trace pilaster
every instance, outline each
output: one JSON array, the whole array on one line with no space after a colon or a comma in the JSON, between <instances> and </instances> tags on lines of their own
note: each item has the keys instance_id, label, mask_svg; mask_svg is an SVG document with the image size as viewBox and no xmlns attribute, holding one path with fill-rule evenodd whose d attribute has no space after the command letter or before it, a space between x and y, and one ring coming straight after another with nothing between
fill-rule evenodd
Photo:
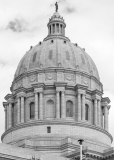
<instances>
[{"instance_id":1,"label":"pilaster","mask_svg":"<svg viewBox=\"0 0 114 160\"><path fill-rule=\"evenodd\" d=\"M81 94L79 92L77 96L78 100L78 121L82 120L81 119Z\"/></svg>"},{"instance_id":2,"label":"pilaster","mask_svg":"<svg viewBox=\"0 0 114 160\"><path fill-rule=\"evenodd\" d=\"M85 96L86 95L82 94L82 119L84 122L85 118Z\"/></svg>"},{"instance_id":3,"label":"pilaster","mask_svg":"<svg viewBox=\"0 0 114 160\"><path fill-rule=\"evenodd\" d=\"M18 109L17 112L17 122L19 125L20 121L20 115L21 107L20 109L21 105L21 101L20 97L18 97L17 104Z\"/></svg>"},{"instance_id":4,"label":"pilaster","mask_svg":"<svg viewBox=\"0 0 114 160\"><path fill-rule=\"evenodd\" d=\"M62 91L61 94L61 118L64 118L65 120L66 116L66 109L65 96L65 91Z\"/></svg>"},{"instance_id":5,"label":"pilaster","mask_svg":"<svg viewBox=\"0 0 114 160\"><path fill-rule=\"evenodd\" d=\"M58 91L56 91L56 118L59 119L60 119L60 92Z\"/></svg>"},{"instance_id":6,"label":"pilaster","mask_svg":"<svg viewBox=\"0 0 114 160\"><path fill-rule=\"evenodd\" d=\"M39 119L38 118L38 92L35 92L35 120Z\"/></svg>"},{"instance_id":7,"label":"pilaster","mask_svg":"<svg viewBox=\"0 0 114 160\"><path fill-rule=\"evenodd\" d=\"M7 117L8 113L7 109L8 103L7 102L3 102L4 109L5 115L5 129L6 131L8 127L7 123L8 125L8 121Z\"/></svg>"}]
</instances>

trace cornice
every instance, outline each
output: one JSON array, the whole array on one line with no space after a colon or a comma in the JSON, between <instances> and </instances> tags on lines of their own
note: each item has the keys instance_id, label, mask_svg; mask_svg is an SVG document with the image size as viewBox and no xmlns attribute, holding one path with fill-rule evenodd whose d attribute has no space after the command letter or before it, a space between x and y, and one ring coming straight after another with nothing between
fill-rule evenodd
<instances>
[{"instance_id":1,"label":"cornice","mask_svg":"<svg viewBox=\"0 0 114 160\"><path fill-rule=\"evenodd\" d=\"M16 82L20 80L25 77L27 77L33 74L43 73L52 72L59 72L70 73L79 74L87 77L96 81L99 85L103 86L101 82L95 77L90 75L90 74L87 73L82 71L83 70L69 69L64 68L60 67L62 68L58 67L53 68L55 67L50 68L52 67L49 68L37 69L36 69L29 71L26 72L22 74L15 78L14 79L12 83L12 85ZM11 87L12 89L12 86Z\"/></svg>"},{"instance_id":2,"label":"cornice","mask_svg":"<svg viewBox=\"0 0 114 160\"><path fill-rule=\"evenodd\" d=\"M7 94L4 98L7 102L10 98L11 100L13 96L12 94Z\"/></svg>"},{"instance_id":3,"label":"cornice","mask_svg":"<svg viewBox=\"0 0 114 160\"><path fill-rule=\"evenodd\" d=\"M67 83L68 82L56 82L53 84L57 87L66 87Z\"/></svg>"},{"instance_id":4,"label":"cornice","mask_svg":"<svg viewBox=\"0 0 114 160\"><path fill-rule=\"evenodd\" d=\"M88 88L88 86L83 85L79 84L78 83L75 87L76 90L81 89L81 90L85 90L85 92Z\"/></svg>"},{"instance_id":5,"label":"cornice","mask_svg":"<svg viewBox=\"0 0 114 160\"><path fill-rule=\"evenodd\" d=\"M11 155L0 153L0 160L2 158L6 159L17 160L28 160L28 158L24 158ZM31 157L30 156L30 158L31 158ZM30 160L30 159L29 158L29 160Z\"/></svg>"},{"instance_id":6,"label":"cornice","mask_svg":"<svg viewBox=\"0 0 114 160\"><path fill-rule=\"evenodd\" d=\"M92 93L92 95L97 95L102 96L103 93L100 91L96 89L97 90L93 90Z\"/></svg>"},{"instance_id":7,"label":"cornice","mask_svg":"<svg viewBox=\"0 0 114 160\"><path fill-rule=\"evenodd\" d=\"M103 97L101 100L101 102L104 102L108 104L111 102L109 98L110 97Z\"/></svg>"},{"instance_id":8,"label":"cornice","mask_svg":"<svg viewBox=\"0 0 114 160\"><path fill-rule=\"evenodd\" d=\"M67 37L63 35L49 35L42 40L45 41L46 41L50 39L62 39L68 41L69 41L71 40Z\"/></svg>"},{"instance_id":9,"label":"cornice","mask_svg":"<svg viewBox=\"0 0 114 160\"><path fill-rule=\"evenodd\" d=\"M19 87L19 88L15 90L16 94L19 94L21 92L26 93L26 88L22 87Z\"/></svg>"}]
</instances>

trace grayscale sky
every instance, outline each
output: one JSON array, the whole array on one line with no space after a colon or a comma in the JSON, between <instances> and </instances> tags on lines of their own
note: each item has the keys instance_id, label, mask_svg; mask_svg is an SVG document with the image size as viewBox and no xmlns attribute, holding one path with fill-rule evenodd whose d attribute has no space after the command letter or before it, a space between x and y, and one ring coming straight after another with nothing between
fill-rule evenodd
<instances>
[{"instance_id":1,"label":"grayscale sky","mask_svg":"<svg viewBox=\"0 0 114 160\"><path fill-rule=\"evenodd\" d=\"M66 36L70 38L71 42L76 43L81 47L89 54L95 63L98 69L100 77L100 81L102 82L104 89L104 96L109 97L111 101L111 108L109 112L109 131L114 138L114 0L58 0L59 7L59 11L60 15L64 17L66 24ZM55 11L55 5L56 0L0 0L0 118L0 136L4 131L4 109L2 103L6 94L10 93L10 87L18 64L23 55L29 50L31 45L33 46L37 44L41 41L46 37L48 33L47 26L49 19ZM114 143L111 145L114 146Z\"/></svg>"}]
</instances>

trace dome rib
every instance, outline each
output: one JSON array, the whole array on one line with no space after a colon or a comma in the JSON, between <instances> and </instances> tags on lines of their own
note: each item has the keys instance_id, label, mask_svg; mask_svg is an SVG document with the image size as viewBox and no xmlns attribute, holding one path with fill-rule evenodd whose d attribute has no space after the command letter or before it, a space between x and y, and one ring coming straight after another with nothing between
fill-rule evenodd
<instances>
[{"instance_id":1,"label":"dome rib","mask_svg":"<svg viewBox=\"0 0 114 160\"><path fill-rule=\"evenodd\" d=\"M37 45L27 52L23 57L20 62L18 66L16 71L15 76L16 77L24 73L26 68L26 70L27 72L32 70L41 69L49 67L61 67L65 69L67 69L69 68L74 70L75 69L79 68L79 70L87 73L95 77L99 80L99 76L98 71L93 61L89 55L81 48L78 46L76 46L72 43L68 41L65 41L64 43L64 39L61 39L57 38L55 39L50 39L46 41L44 41L41 45ZM50 51L52 52L52 56L54 56L54 58L50 59L49 57L49 53ZM35 62L33 62L33 57L35 54L36 52ZM53 40L53 43L50 41ZM68 57L69 55L70 59ZM66 56L67 54L67 58Z\"/></svg>"}]
</instances>

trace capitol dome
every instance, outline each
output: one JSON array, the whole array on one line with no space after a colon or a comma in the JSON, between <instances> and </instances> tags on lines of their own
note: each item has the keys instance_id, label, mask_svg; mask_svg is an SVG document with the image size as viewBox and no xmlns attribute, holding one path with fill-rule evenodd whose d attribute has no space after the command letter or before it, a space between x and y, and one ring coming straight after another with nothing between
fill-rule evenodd
<instances>
[{"instance_id":1,"label":"capitol dome","mask_svg":"<svg viewBox=\"0 0 114 160\"><path fill-rule=\"evenodd\" d=\"M31 46L30 50L26 53L20 62L16 71L15 76L16 77L20 75L26 73L24 72L29 72L35 70L44 70L47 68L55 68L55 69L59 67L65 69L66 69L83 72L91 76L93 76L99 80L99 76L98 71L95 64L91 58L85 51L86 50L78 46L78 44L74 44L70 42L70 41L66 36L65 38L64 31L60 28L59 27L57 32L57 25L55 30L55 27L53 31L54 32L50 31L50 26L56 27L54 26L58 21L60 24L60 26L64 28L66 25L63 19L59 14L60 13L56 12L54 14L49 21L48 25L49 31L49 33L47 37L45 38L43 42L39 42L36 46L33 47Z\"/></svg>"},{"instance_id":2,"label":"capitol dome","mask_svg":"<svg viewBox=\"0 0 114 160\"><path fill-rule=\"evenodd\" d=\"M108 130L108 114L110 107L109 105L110 101L108 97L103 98L103 86L100 80L97 68L90 56L86 53L84 49L75 44L71 43L68 37L65 36L65 29L66 25L64 19L58 12L56 7L56 11L49 20L48 25L48 34L46 38L35 46L30 48L22 58L17 68L10 90L11 90L11 94L7 94L5 97L6 102L2 102L5 109L5 131L1 138L3 143L9 144L15 146L28 148L31 150L49 153L73 159L74 157L74 152L79 149L78 139L84 139L84 146L89 149L88 153L94 157L93 153L97 153L101 159L102 158L101 153L103 154L105 150L109 150L113 139Z\"/></svg>"}]
</instances>

